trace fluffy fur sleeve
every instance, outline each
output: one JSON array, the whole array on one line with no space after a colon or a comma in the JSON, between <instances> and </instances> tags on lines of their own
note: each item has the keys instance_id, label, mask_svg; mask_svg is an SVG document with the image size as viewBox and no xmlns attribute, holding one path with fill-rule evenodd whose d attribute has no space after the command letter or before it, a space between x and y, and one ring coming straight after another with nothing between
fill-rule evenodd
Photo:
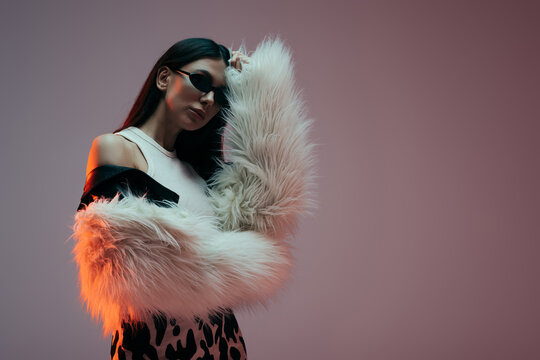
<instances>
[{"instance_id":1,"label":"fluffy fur sleeve","mask_svg":"<svg viewBox=\"0 0 540 360\"><path fill-rule=\"evenodd\" d=\"M262 303L279 288L288 276L291 265L291 256L289 248L284 242L252 231L219 231L213 218L191 214L173 202L167 207L158 206L144 198L127 193L123 198L118 195L112 199L98 198L76 214L73 232L76 241L74 253L79 272L82 299L94 318L101 318L105 335L120 327L122 319L147 320L154 314L160 312L175 316L188 316L207 313L229 307L247 306L258 302Z\"/></svg>"},{"instance_id":2,"label":"fluffy fur sleeve","mask_svg":"<svg viewBox=\"0 0 540 360\"><path fill-rule=\"evenodd\" d=\"M225 152L231 163L224 164L211 180L210 194L221 228L228 230L237 229L252 230L282 238L294 231L298 215L310 213L316 206L313 197L315 159L313 154L314 146L308 140L308 134L312 121L306 118L305 109L299 92L296 88L290 51L284 45L280 38L267 38L260 43L240 72L232 67L228 67L225 73L229 90L230 111L225 111L226 129L224 134Z\"/></svg>"}]
</instances>

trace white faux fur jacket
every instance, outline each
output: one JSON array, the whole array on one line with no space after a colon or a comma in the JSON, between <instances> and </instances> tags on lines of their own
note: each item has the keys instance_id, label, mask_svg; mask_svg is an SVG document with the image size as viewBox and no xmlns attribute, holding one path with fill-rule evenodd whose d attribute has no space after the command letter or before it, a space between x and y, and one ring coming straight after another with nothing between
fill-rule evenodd
<instances>
[{"instance_id":1,"label":"white faux fur jacket","mask_svg":"<svg viewBox=\"0 0 540 360\"><path fill-rule=\"evenodd\" d=\"M97 198L74 214L73 236L75 240L74 255L79 271L81 298L94 318L101 318L105 335L120 327L122 319L147 320L153 314L159 312L173 316L189 316L259 303L264 304L288 279L292 264L290 248L286 241L293 233L299 215L311 212L316 206L313 197L315 170L314 145L307 142L311 121L307 119L299 91L295 87L291 54L278 37L263 40L240 71L228 66L225 76L230 90L230 110L225 114L228 126L224 136L228 160L213 177L209 195L215 210L215 219L190 213L171 201L165 208L127 191L123 197Z\"/></svg>"}]
</instances>

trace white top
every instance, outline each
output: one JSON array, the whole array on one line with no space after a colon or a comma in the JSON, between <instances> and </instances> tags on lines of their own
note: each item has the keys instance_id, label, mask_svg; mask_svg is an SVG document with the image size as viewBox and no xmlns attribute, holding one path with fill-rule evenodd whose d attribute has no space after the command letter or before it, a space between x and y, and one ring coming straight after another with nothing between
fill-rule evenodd
<instances>
[{"instance_id":1,"label":"white top","mask_svg":"<svg viewBox=\"0 0 540 360\"><path fill-rule=\"evenodd\" d=\"M175 192L179 195L179 199L178 204L189 210L205 215L214 215L212 207L206 194L206 183L195 171L190 164L177 158L176 151L169 151L164 148L148 135L136 126L130 126L114 134L120 135L137 145L148 163L148 167L147 174L164 186Z\"/></svg>"}]
</instances>

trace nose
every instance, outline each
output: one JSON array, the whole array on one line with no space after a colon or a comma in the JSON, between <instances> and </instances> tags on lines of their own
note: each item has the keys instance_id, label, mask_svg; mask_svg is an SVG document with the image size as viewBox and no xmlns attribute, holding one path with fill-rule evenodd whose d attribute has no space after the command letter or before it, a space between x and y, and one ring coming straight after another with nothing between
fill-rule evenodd
<instances>
[{"instance_id":1,"label":"nose","mask_svg":"<svg viewBox=\"0 0 540 360\"><path fill-rule=\"evenodd\" d=\"M206 93L202 96L201 97L201 102L207 103L210 105L214 104L214 92L212 89L210 92Z\"/></svg>"}]
</instances>

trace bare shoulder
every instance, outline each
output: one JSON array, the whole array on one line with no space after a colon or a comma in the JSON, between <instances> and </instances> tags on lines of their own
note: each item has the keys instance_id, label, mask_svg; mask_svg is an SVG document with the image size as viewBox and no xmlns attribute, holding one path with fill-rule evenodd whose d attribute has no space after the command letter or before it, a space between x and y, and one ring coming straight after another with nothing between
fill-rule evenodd
<instances>
[{"instance_id":1,"label":"bare shoulder","mask_svg":"<svg viewBox=\"0 0 540 360\"><path fill-rule=\"evenodd\" d=\"M99 166L108 164L121 166L132 167L133 165L132 153L128 141L121 136L109 133L98 136L94 139L89 153L86 170L86 175L95 168Z\"/></svg>"}]
</instances>

